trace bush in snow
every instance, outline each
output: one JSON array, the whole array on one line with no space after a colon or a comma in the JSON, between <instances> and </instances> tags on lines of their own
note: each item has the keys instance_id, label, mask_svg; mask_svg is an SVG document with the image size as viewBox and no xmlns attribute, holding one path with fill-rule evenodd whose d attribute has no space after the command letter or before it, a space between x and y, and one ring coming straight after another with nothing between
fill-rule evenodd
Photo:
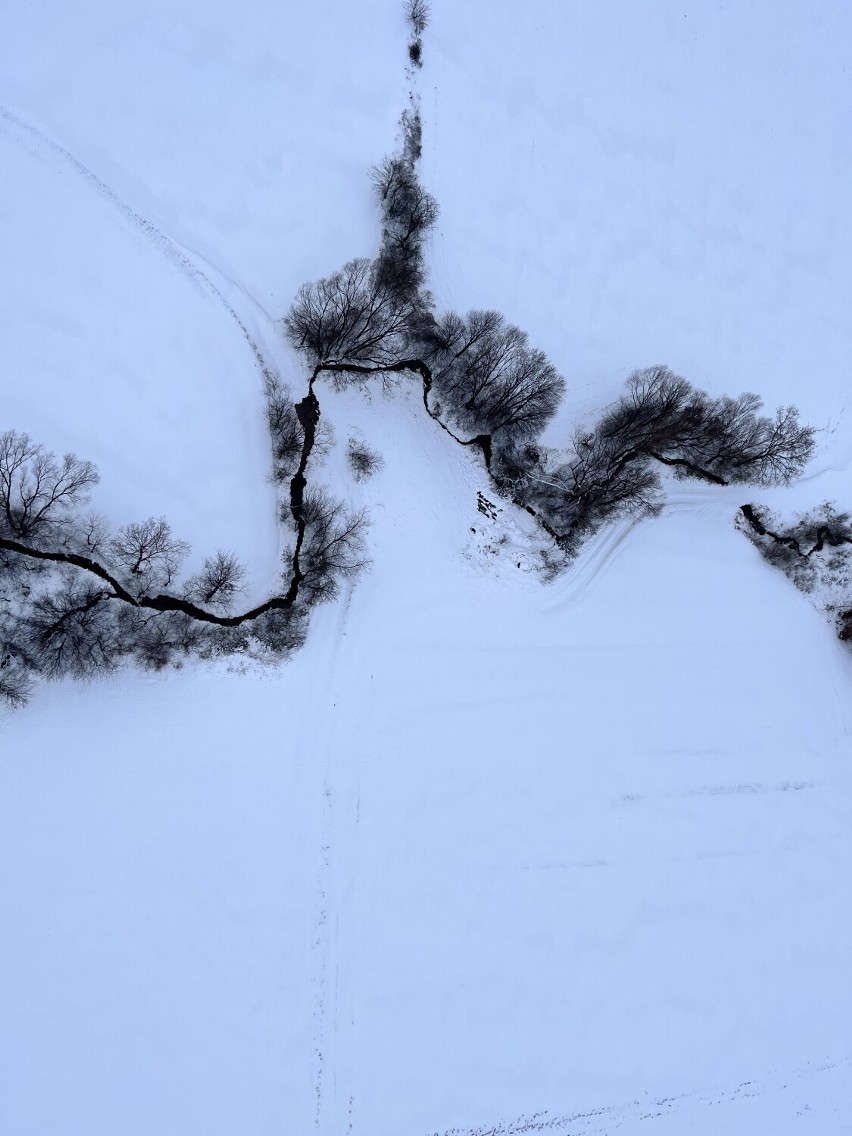
<instances>
[{"instance_id":1,"label":"bush in snow","mask_svg":"<svg viewBox=\"0 0 852 1136\"><path fill-rule=\"evenodd\" d=\"M738 527L751 541L769 563L782 571L802 591L811 595L819 607L829 614L840 614L840 633L842 638L849 638L847 610L852 593L852 519L848 513L839 512L832 502L824 502L820 507L796 517L785 525L764 508L750 504L742 506L738 519Z\"/></svg>"},{"instance_id":2,"label":"bush in snow","mask_svg":"<svg viewBox=\"0 0 852 1136\"><path fill-rule=\"evenodd\" d=\"M356 480L361 481L367 479L383 467L383 459L379 453L369 448L362 440L352 437L348 440L347 459L350 468Z\"/></svg>"}]
</instances>

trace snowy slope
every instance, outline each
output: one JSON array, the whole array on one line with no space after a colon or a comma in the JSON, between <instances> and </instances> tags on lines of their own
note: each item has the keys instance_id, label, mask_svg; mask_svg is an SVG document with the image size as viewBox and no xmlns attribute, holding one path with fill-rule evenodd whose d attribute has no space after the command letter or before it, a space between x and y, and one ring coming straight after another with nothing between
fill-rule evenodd
<instances>
[{"instance_id":1,"label":"snowy slope","mask_svg":"<svg viewBox=\"0 0 852 1136\"><path fill-rule=\"evenodd\" d=\"M41 687L30 707L0 725L0 1130L18 1136L164 1132L420 1136L450 1133L847 1133L852 1122L848 890L852 870L849 657L804 599L732 528L744 492L677 484L659 520L605 530L556 583L540 583L532 521L500 503L496 521L477 511L477 492L492 496L480 461L425 418L416 386L404 379L393 396L317 389L338 443L317 476L372 515L370 571L347 596L316 614L306 649L275 672L194 666L164 675L123 674L97 685ZM271 325L300 282L376 245L365 168L391 145L403 99L404 29L395 3L320 4L303 13L255 0L245 12L183 0L134 15L81 5L14 12L0 70L5 187L3 331L7 423L100 463L99 506L117 520L163 511L200 551L224 543L248 558L259 591L275 568L276 539L258 365L237 320L296 388L299 374ZM851 491L844 379L852 335L839 307L850 283L839 193L848 176L848 91L839 61L846 7L700 5L643 14L620 2L582 10L536 0L522 25L515 6L436 6L422 74L426 179L443 206L433 254L439 302L500 307L548 350L570 380L566 424L612 398L630 368L661 358L713 391L753 388L831 428L803 485L760 497L792 508ZM345 467L345 440L355 432L384 455L384 469L358 485ZM165 236L153 239L50 143L51 139ZM195 280L175 250L211 282Z\"/></svg>"},{"instance_id":2,"label":"snowy slope","mask_svg":"<svg viewBox=\"0 0 852 1136\"><path fill-rule=\"evenodd\" d=\"M175 532L193 544L197 563L216 547L232 548L252 566L252 589L265 593L276 573L275 496L268 479L269 441L262 411L262 371L226 296L234 288L162 232L62 148L9 112L0 116L0 148L5 176L0 187L4 273L0 285L4 429L17 428L60 453L72 450L96 463L104 479L95 504L116 524L167 514ZM249 325L255 321L254 306L243 301Z\"/></svg>"}]
</instances>

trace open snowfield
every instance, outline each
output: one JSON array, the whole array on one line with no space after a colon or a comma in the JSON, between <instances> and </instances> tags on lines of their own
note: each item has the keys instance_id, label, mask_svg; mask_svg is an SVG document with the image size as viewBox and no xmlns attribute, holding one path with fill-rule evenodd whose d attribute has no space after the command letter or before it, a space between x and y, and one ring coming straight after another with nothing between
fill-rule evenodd
<instances>
[{"instance_id":1,"label":"open snowfield","mask_svg":"<svg viewBox=\"0 0 852 1136\"><path fill-rule=\"evenodd\" d=\"M500 308L548 352L569 383L553 442L616 396L632 368L663 361L712 393L758 390L769 407L793 401L820 431L817 455L798 486L765 492L674 482L662 517L605 529L555 583L540 582L534 522L495 498L478 455L457 445L424 414L417 387L404 379L392 396L316 390L337 442L316 477L371 511L370 570L340 601L315 613L307 647L275 671L224 664L39 688L27 709L0 720L0 1131L7 1136L344 1136L627 1136L845 1134L852 1130L852 659L818 613L732 526L738 505L756 499L790 512L830 498L852 506L852 432L849 419L852 265L847 196L852 175L851 10L842 2L511 4L434 1L422 72L406 79L406 29L396 0L296 4L178 0L135 7L80 0L7 9L0 49L0 341L3 428L95 460L103 477L93 503L117 523L163 512L199 555L225 545L249 562L251 598L273 586L279 550L258 353L300 391L306 379L275 326L301 283L375 250L379 236L366 170L394 145L409 89L423 100L423 177L443 209L429 256L438 306ZM346 471L345 446L355 433L384 455L383 470L359 485ZM480 490L498 506L495 520L476 509Z\"/></svg>"}]
</instances>

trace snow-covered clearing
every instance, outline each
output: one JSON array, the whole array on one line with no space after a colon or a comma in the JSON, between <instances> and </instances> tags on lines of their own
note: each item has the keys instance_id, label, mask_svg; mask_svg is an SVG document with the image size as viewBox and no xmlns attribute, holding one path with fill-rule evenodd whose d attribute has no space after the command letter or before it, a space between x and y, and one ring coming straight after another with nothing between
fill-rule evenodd
<instances>
[{"instance_id":1,"label":"snow-covered clearing","mask_svg":"<svg viewBox=\"0 0 852 1136\"><path fill-rule=\"evenodd\" d=\"M852 1122L851 659L820 617L732 526L745 492L676 482L660 519L603 531L556 583L539 582L534 522L495 499L477 454L457 446L424 413L417 387L402 379L394 396L317 389L338 443L317 475L371 513L371 571L339 602L316 613L306 648L277 671L198 666L156 676L129 672L91 686L43 686L28 709L0 721L0 1129L11 1136L253 1133L388 1136L559 1134L847 1133ZM107 7L83 0L7 12L0 58L3 422L96 461L103 478L95 503L118 523L164 512L199 555L222 544L249 560L252 594L265 595L278 563L260 370L245 333L298 390L301 374L273 327L301 282L374 250L378 239L365 168L391 148L405 95L405 29L395 0L327 1L311 6L177 2ZM801 484L757 496L784 511L852 497L847 396L851 246L844 210L852 150L846 4L653 4L436 4L418 82L424 117L424 178L443 208L430 256L440 305L499 307L549 353L569 379L569 399L553 438L615 396L630 369L662 359L711 392L755 389L822 428L819 453ZM360 484L346 470L346 440L354 432L383 454L383 470ZM477 510L479 491L497 504L496 520Z\"/></svg>"}]
</instances>

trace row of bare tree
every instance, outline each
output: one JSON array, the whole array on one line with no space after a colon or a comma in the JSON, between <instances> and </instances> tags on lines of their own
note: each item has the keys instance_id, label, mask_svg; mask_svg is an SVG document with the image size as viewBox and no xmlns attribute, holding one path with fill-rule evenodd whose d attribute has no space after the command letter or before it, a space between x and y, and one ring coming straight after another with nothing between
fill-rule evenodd
<instances>
[{"instance_id":1,"label":"row of bare tree","mask_svg":"<svg viewBox=\"0 0 852 1136\"><path fill-rule=\"evenodd\" d=\"M322 489L300 493L297 510L282 502L280 521L296 535L286 551L281 593L248 610L235 614L233 609L243 589L245 569L234 554L221 549L205 559L199 571L181 580L181 567L191 549L173 535L165 518L152 518L113 529L104 517L87 510L89 495L99 479L94 465L71 454L60 458L21 433L8 430L0 436L0 698L13 705L23 704L37 678L87 678L111 670L129 658L148 668L160 668L186 655L209 657L237 652L282 656L304 641L307 613L312 606L334 597L342 581L357 574L365 564L364 515L349 512ZM275 400L269 399L270 418L275 417Z\"/></svg>"},{"instance_id":2,"label":"row of bare tree","mask_svg":"<svg viewBox=\"0 0 852 1136\"><path fill-rule=\"evenodd\" d=\"M92 463L70 454L60 458L14 430L0 436L0 698L20 704L35 677L90 677L129 658L159 668L182 655L240 651L287 652L302 643L308 608L331 597L365 565L365 514L349 511L326 491L308 485L308 462L322 444L319 404L313 386L324 371L341 384L408 370L423 380L426 410L461 441L480 443L497 488L534 513L564 552L571 554L601 525L623 515L652 514L661 506L660 468L713 483L785 484L797 476L812 453L815 435L790 406L764 417L756 394L711 398L662 365L634 372L626 393L592 429L577 431L564 450L540 443L564 396L566 382L541 350L530 346L527 335L494 310L435 315L433 298L425 288L425 243L439 213L416 173L422 145L420 117L412 110L402 117L403 147L372 172L382 223L378 256L350 261L329 277L303 285L283 322L286 337L312 369L306 397L298 402L279 379L267 376L267 420L272 441L274 478L282 488L280 520L291 536L285 554L280 593L251 609L234 615L246 572L232 552L216 551L191 577L180 579L189 549L161 516L115 528L85 507L99 476ZM380 464L379 456L352 439L348 458L355 478L365 477ZM426 24L429 6L422 0L407 0L406 12L416 44Z\"/></svg>"},{"instance_id":3,"label":"row of bare tree","mask_svg":"<svg viewBox=\"0 0 852 1136\"><path fill-rule=\"evenodd\" d=\"M417 141L396 158L385 160L373 177L383 221L381 250L376 260L353 260L331 276L303 286L283 323L290 342L316 369L331 368L340 381L407 368L423 377L427 410L464 442L479 441L498 487L534 512L564 549L571 553L600 525L626 514L654 514L661 500L660 468L666 466L678 477L692 477L720 485L745 482L761 485L785 483L797 477L813 451L814 431L800 423L795 407L781 407L774 416L761 415L761 399L753 393L712 398L663 365L636 371L627 382L627 393L590 429L577 431L566 448L544 447L538 440L557 412L565 391L565 381L542 351L530 346L527 335L495 311L450 312L436 318L432 298L424 289L423 244L437 216L437 206L416 178ZM409 120L409 140L420 136Z\"/></svg>"}]
</instances>

